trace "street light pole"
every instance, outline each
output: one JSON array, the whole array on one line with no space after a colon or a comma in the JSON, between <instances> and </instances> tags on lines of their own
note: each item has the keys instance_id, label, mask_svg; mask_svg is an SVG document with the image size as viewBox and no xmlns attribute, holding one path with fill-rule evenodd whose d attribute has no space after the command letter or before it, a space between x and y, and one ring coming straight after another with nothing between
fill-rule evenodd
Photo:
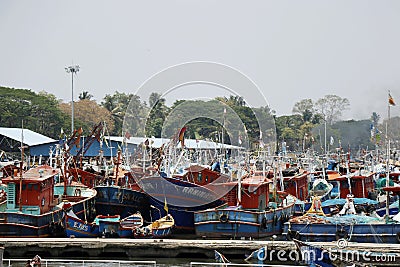
<instances>
[{"instance_id":1,"label":"street light pole","mask_svg":"<svg viewBox=\"0 0 400 267\"><path fill-rule=\"evenodd\" d=\"M71 87L72 87L71 94L71 133L73 133L74 129L74 89L73 91L74 83L74 73L75 75L78 71L79 72L80 67L79 65L76 65L72 66L65 67L66 73L71 73L71 80L72 78Z\"/></svg>"}]
</instances>

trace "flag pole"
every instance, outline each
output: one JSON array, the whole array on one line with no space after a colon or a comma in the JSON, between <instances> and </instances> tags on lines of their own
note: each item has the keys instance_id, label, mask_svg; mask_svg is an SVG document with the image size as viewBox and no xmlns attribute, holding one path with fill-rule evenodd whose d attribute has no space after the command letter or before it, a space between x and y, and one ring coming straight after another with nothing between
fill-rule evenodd
<instances>
[{"instance_id":1,"label":"flag pole","mask_svg":"<svg viewBox=\"0 0 400 267\"><path fill-rule=\"evenodd\" d=\"M386 141L387 147L386 158L387 156L386 163L386 187L387 187L391 184L389 183L390 175L390 171L389 167L390 155L390 139L388 135L388 133L390 122L390 107L391 105L395 105L394 99L392 97L390 93L390 90L388 90L388 119L386 125ZM389 218L389 212L390 214L389 207L389 203L390 199L389 192L388 190L386 193L386 217Z\"/></svg>"}]
</instances>

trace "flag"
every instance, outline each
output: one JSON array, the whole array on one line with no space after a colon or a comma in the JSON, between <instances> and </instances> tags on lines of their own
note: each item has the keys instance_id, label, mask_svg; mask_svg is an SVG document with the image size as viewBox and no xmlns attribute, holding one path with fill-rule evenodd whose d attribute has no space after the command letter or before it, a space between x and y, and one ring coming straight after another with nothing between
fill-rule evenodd
<instances>
[{"instance_id":1,"label":"flag","mask_svg":"<svg viewBox=\"0 0 400 267\"><path fill-rule=\"evenodd\" d=\"M394 106L396 105L394 100L390 93L389 94L389 101L388 99L389 105Z\"/></svg>"},{"instance_id":2,"label":"flag","mask_svg":"<svg viewBox=\"0 0 400 267\"><path fill-rule=\"evenodd\" d=\"M168 215L168 209L166 197L164 195L164 209Z\"/></svg>"},{"instance_id":3,"label":"flag","mask_svg":"<svg viewBox=\"0 0 400 267\"><path fill-rule=\"evenodd\" d=\"M330 140L330 145L332 146L334 143L334 139L331 135Z\"/></svg>"},{"instance_id":4,"label":"flag","mask_svg":"<svg viewBox=\"0 0 400 267\"><path fill-rule=\"evenodd\" d=\"M216 250L214 250L215 257L215 261L218 263L230 263L230 262L226 257Z\"/></svg>"},{"instance_id":5,"label":"flag","mask_svg":"<svg viewBox=\"0 0 400 267\"><path fill-rule=\"evenodd\" d=\"M124 137L127 139L130 139L131 136L129 132L127 130Z\"/></svg>"}]
</instances>

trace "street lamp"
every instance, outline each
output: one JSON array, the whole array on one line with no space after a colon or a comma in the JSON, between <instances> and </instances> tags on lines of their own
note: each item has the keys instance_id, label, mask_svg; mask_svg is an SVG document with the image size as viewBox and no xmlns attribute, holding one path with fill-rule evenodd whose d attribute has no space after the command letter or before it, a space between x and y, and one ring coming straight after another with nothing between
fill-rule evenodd
<instances>
[{"instance_id":1,"label":"street lamp","mask_svg":"<svg viewBox=\"0 0 400 267\"><path fill-rule=\"evenodd\" d=\"M71 73L71 77L72 81L71 85L72 87L72 92L71 97L72 95L71 101L72 99L71 106L71 133L73 133L74 129L74 97L73 90L74 82L73 84L74 77L74 73L75 75L78 71L79 73L80 66L78 65L73 65L75 66L71 66L65 67L65 69L67 73Z\"/></svg>"}]
</instances>

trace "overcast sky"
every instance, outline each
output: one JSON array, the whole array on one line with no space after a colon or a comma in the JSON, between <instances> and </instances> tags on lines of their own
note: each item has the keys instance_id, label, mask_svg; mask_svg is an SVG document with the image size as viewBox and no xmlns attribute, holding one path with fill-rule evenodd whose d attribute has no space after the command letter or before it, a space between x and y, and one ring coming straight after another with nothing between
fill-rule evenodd
<instances>
[{"instance_id":1,"label":"overcast sky","mask_svg":"<svg viewBox=\"0 0 400 267\"><path fill-rule=\"evenodd\" d=\"M343 119L368 119L374 110L386 118L387 90L390 89L394 98L400 105L400 1L349 1L281 1L184 0L178 1L72 1L24 1L0 0L0 86L31 89L37 92L44 90L68 102L71 98L71 78L63 68L72 64L78 64L82 67L75 80L75 100L82 90L89 91L99 103L106 94L113 94L116 90L133 94L143 82L156 73L172 65L193 61L212 61L232 66L250 77L264 93L271 107L279 115L291 113L294 104L299 100L309 98L316 100L327 94L335 94L349 99L351 107ZM192 85L187 87L187 97L195 96L199 89ZM399 105L392 110L393 115L400 115Z\"/></svg>"}]
</instances>

